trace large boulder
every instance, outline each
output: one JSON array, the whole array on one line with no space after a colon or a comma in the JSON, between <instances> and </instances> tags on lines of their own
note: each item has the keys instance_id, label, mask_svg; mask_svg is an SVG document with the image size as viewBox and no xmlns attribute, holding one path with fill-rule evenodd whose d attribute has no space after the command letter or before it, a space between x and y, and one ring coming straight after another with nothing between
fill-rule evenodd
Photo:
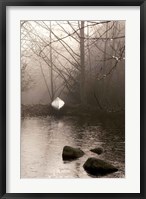
<instances>
[{"instance_id":1,"label":"large boulder","mask_svg":"<svg viewBox=\"0 0 146 199\"><path fill-rule=\"evenodd\" d=\"M86 162L84 163L83 168L90 174L98 176L103 175L114 172L118 171L119 170L112 165L102 160L95 158L88 158Z\"/></svg>"},{"instance_id":2,"label":"large boulder","mask_svg":"<svg viewBox=\"0 0 146 199\"><path fill-rule=\"evenodd\" d=\"M85 154L84 153L80 148L74 148L69 146L65 146L63 149L63 151L62 156L63 160L73 160L81 157Z\"/></svg>"},{"instance_id":3,"label":"large boulder","mask_svg":"<svg viewBox=\"0 0 146 199\"><path fill-rule=\"evenodd\" d=\"M99 147L95 148L90 150L90 151L95 153L99 155L103 153L103 148Z\"/></svg>"}]
</instances>

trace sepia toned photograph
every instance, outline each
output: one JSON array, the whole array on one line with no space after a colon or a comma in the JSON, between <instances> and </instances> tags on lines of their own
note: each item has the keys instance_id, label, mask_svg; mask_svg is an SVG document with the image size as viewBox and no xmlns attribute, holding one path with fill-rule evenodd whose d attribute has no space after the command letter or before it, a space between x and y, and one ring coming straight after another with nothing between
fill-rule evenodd
<instances>
[{"instance_id":1,"label":"sepia toned photograph","mask_svg":"<svg viewBox=\"0 0 146 199\"><path fill-rule=\"evenodd\" d=\"M21 76L21 129L20 144L21 152L20 156L21 162L20 168L21 174L21 178L48 179L68 179L81 178L85 179L100 178L125 178L125 21L121 20L114 21L113 20L98 20L74 21L49 21L51 20L28 21L22 20L20 23L20 40L21 50L20 54Z\"/></svg>"}]
</instances>

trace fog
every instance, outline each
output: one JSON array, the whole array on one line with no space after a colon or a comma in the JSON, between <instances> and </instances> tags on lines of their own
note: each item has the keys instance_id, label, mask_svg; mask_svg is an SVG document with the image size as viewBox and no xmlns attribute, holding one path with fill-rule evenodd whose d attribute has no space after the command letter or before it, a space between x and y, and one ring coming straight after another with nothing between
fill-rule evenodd
<instances>
[{"instance_id":1,"label":"fog","mask_svg":"<svg viewBox=\"0 0 146 199\"><path fill-rule=\"evenodd\" d=\"M68 103L81 104L96 105L100 108L110 110L123 110L125 106L125 27L125 21L100 21L95 21L21 21L21 68L22 74L21 78L22 98L22 104L50 104L52 100L59 96Z\"/></svg>"},{"instance_id":2,"label":"fog","mask_svg":"<svg viewBox=\"0 0 146 199\"><path fill-rule=\"evenodd\" d=\"M92 21L51 21L21 21L21 97L22 101L21 108L21 178L90 178L94 177L115 178L123 178L125 175L125 21L104 21L100 20ZM92 161L89 165L89 170L87 165L88 161Z\"/></svg>"}]
</instances>

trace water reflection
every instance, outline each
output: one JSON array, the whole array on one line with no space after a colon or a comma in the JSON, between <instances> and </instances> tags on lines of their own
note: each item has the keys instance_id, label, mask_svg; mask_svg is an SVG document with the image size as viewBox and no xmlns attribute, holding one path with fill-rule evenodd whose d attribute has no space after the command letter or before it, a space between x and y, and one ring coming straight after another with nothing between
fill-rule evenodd
<instances>
[{"instance_id":1,"label":"water reflection","mask_svg":"<svg viewBox=\"0 0 146 199\"><path fill-rule=\"evenodd\" d=\"M124 135L123 130L114 128L110 128L106 129L102 127L101 123L96 122L94 125L91 123L85 121L80 123L77 118L71 118L63 117L65 118L56 119L52 117L45 118L26 118L22 120L21 141L21 178L91 178L84 170L82 166L88 157L99 157L110 162L119 168L119 171L113 174L103 177L124 177L124 166L125 156L124 151L125 146L124 141ZM71 162L64 162L62 159L62 150L65 145L69 145L75 147L80 147L85 153L85 155L79 159ZM102 146L105 150L103 154L99 156L89 151L92 147L93 148L98 146Z\"/></svg>"}]
</instances>

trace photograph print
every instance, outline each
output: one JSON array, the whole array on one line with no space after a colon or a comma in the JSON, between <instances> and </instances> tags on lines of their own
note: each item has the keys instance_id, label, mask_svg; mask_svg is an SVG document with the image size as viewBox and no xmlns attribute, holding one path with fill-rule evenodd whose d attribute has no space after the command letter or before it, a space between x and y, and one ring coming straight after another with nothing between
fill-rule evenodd
<instances>
[{"instance_id":1,"label":"photograph print","mask_svg":"<svg viewBox=\"0 0 146 199\"><path fill-rule=\"evenodd\" d=\"M20 176L24 179L31 178L65 179L84 178L125 178L125 21L121 20L114 21L97 19L97 20L76 21L24 20L20 21L20 37L21 51L20 55L21 77L21 134L20 138L21 154Z\"/></svg>"}]
</instances>

